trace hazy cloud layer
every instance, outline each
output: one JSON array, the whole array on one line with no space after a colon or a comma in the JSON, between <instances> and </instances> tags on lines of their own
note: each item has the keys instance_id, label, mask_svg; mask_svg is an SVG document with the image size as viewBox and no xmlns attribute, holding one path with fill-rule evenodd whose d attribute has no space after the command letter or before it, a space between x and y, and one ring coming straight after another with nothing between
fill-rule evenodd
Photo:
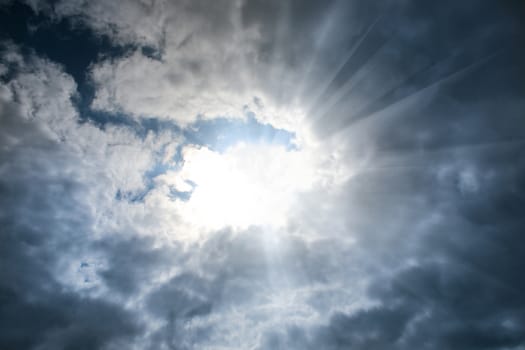
<instances>
[{"instance_id":1,"label":"hazy cloud layer","mask_svg":"<svg viewBox=\"0 0 525 350\"><path fill-rule=\"evenodd\" d=\"M421 3L412 1L372 3L335 1L96 1L0 2L4 13L23 17L29 37L40 30L57 30L57 36L90 32L90 40L127 49L96 56L81 75L70 73L70 62L59 62L7 31L0 45L0 348L13 349L525 349L525 283L521 277L525 264L525 153L525 52L523 48L523 6L514 1ZM228 123L228 118L259 128L260 139L215 149L199 130L209 119ZM272 142L280 127L296 139ZM216 138L234 138L225 129Z\"/></svg>"}]
</instances>

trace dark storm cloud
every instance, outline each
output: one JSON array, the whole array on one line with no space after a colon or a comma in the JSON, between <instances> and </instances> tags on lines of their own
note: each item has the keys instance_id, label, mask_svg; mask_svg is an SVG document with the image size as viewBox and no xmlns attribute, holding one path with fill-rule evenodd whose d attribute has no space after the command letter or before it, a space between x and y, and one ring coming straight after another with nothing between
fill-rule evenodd
<instances>
[{"instance_id":1,"label":"dark storm cloud","mask_svg":"<svg viewBox=\"0 0 525 350\"><path fill-rule=\"evenodd\" d=\"M520 229L524 224L521 216L512 214L513 208L523 208L523 199L512 195L505 200L506 205L499 209L496 200L492 208L497 214L492 219L484 220L485 224L473 223L441 224L439 230L421 244L417 266L407 268L392 277L378 280L370 292L382 305L350 316L340 314L333 317L328 327L318 330L312 344L327 344L325 348L367 348L390 349L394 348L463 349L490 349L513 348L524 344L525 314L523 294L524 286L520 275L524 266L523 255L523 240ZM485 199L466 205L475 207L488 205ZM454 222L454 213L449 213L447 219ZM496 196L508 196L503 193Z\"/></svg>"},{"instance_id":2,"label":"dark storm cloud","mask_svg":"<svg viewBox=\"0 0 525 350\"><path fill-rule=\"evenodd\" d=\"M311 329L292 328L267 335L267 348L382 349L502 349L521 348L525 342L525 286L520 276L525 268L523 232L525 203L525 159L523 138L525 134L523 69L524 51L518 46L523 39L516 22L518 8L486 4L474 12L461 5L441 6L434 11L407 6L407 13L417 18L426 13L427 29L413 34L421 37L431 58L452 51L460 62L478 62L486 53L500 48L496 55L458 79L453 79L433 90L431 98L414 110L413 105L379 115L378 119L353 132L352 117L335 115L339 120L335 129L348 124L348 134L379 150L375 164L351 181L349 190L359 192L360 205L348 205L348 211L361 219L353 219L361 232L358 237L360 247L373 257L372 271L384 271L386 266L398 266L397 272L377 274L368 293L380 305L352 314L335 313L327 326ZM415 93L423 86L408 80L407 84ZM369 222L379 217L383 225L375 225ZM426 219L433 223L420 230Z\"/></svg>"},{"instance_id":3,"label":"dark storm cloud","mask_svg":"<svg viewBox=\"0 0 525 350\"><path fill-rule=\"evenodd\" d=\"M133 237L128 239L108 239L96 242L93 248L98 251L111 258L110 264L99 272L100 277L102 278L108 287L125 295L132 295L137 292L140 288L151 283L155 271L168 269L170 265L177 263L175 257L182 260L185 256L178 250L171 247L156 248L150 239Z\"/></svg>"},{"instance_id":4,"label":"dark storm cloud","mask_svg":"<svg viewBox=\"0 0 525 350\"><path fill-rule=\"evenodd\" d=\"M350 207L354 216L364 216L356 223L359 233L355 254L363 255L353 261L369 271L372 282L367 295L378 304L351 314L335 312L326 326L305 328L296 326L266 333L264 349L411 349L415 348L436 349L506 349L519 348L525 343L525 285L521 277L525 264L523 228L524 224L523 213L525 206L525 161L522 142L493 147L476 147L447 152L449 158L440 158L437 168L457 162L460 168L468 164L475 172L471 180L475 185L466 186L458 168L442 176L427 170L426 182L420 181L422 170L399 170L407 183L401 189L392 182L392 171L377 173L364 186L369 189L375 188L379 193L365 193L369 197L377 197L378 203L370 198L363 198L359 206ZM383 183L396 187L395 191L380 188ZM373 226L370 222L379 218L382 224Z\"/></svg>"},{"instance_id":5,"label":"dark storm cloud","mask_svg":"<svg viewBox=\"0 0 525 350\"><path fill-rule=\"evenodd\" d=\"M493 84L509 83L508 76L523 73L520 57L524 56L520 43L524 41L516 7L497 5L491 2L460 3L444 5L409 2L404 6L393 6L390 11L378 20L342 67L324 93L310 111L317 124L320 133L325 135L390 107L424 88L462 71L467 67L471 69L466 75L470 74L483 77L481 83L469 85L466 89L482 89ZM503 76L497 76L497 67L505 66ZM487 69L482 69L485 64L493 65L488 69L490 76L486 76ZM412 115L417 112L409 111Z\"/></svg>"},{"instance_id":6,"label":"dark storm cloud","mask_svg":"<svg viewBox=\"0 0 525 350\"><path fill-rule=\"evenodd\" d=\"M349 315L336 313L327 326L311 329L292 327L285 332L267 333L266 348L383 349L501 349L520 348L525 342L525 287L520 276L525 266L523 237L525 198L523 138L525 134L523 68L522 29L518 23L523 8L506 3L502 6L486 3L475 6L459 3L450 6L414 4L405 6L396 33L403 38L394 41L394 57L401 62L419 64L409 52L423 57L433 66L412 77L408 75L401 85L378 100L369 100L379 85L363 85L357 84L346 98L362 97L371 105L360 111L353 112L349 103L343 99L320 120L319 127L335 130L348 125L348 135L377 150L377 162L351 182L348 190L358 193L359 205L347 205L348 211L360 219L352 219L359 231L359 246L376 261L366 262L375 275L387 266L399 266L398 272L378 274L368 294L381 305ZM450 79L427 95L425 104L410 103L406 108L388 110L391 103L410 95L460 69L482 61L457 79ZM383 107L386 111L375 121L352 130L354 118L365 118ZM374 218L380 218L382 225L371 224ZM433 223L420 229L426 219ZM418 45L415 52L406 45ZM395 61L383 61L392 68Z\"/></svg>"}]
</instances>

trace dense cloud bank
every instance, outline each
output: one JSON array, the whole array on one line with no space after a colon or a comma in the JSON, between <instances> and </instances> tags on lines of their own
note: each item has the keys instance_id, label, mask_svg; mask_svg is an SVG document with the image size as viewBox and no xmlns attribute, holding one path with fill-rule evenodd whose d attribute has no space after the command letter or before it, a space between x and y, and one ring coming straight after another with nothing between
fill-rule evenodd
<instances>
[{"instance_id":1,"label":"dense cloud bank","mask_svg":"<svg viewBox=\"0 0 525 350\"><path fill-rule=\"evenodd\" d=\"M22 27L3 20L0 53L0 349L525 349L525 233L525 90L524 7L517 1L446 2L270 1L95 1L0 1L1 16L26 24ZM263 135L255 146L248 141L221 150L198 131L214 121L233 126L248 120L253 135ZM68 51L35 44L34 38L47 37L80 40L94 46L87 63ZM250 173L263 190L254 189L227 175ZM288 145L266 143L277 135L294 135ZM219 183L226 189L212 198L203 190ZM215 138L235 144L226 126Z\"/></svg>"}]
</instances>

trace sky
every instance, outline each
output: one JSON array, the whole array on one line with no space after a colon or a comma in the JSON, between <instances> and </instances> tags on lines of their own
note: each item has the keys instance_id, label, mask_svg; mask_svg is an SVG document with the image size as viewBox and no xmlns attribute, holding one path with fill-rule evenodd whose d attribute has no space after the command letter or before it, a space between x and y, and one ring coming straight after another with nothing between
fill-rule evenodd
<instances>
[{"instance_id":1,"label":"sky","mask_svg":"<svg viewBox=\"0 0 525 350\"><path fill-rule=\"evenodd\" d=\"M525 350L525 16L525 6L518 0L411 1L305 0L0 0L0 348L12 350L190 350L194 349L313 350L360 349L367 350Z\"/></svg>"}]
</instances>

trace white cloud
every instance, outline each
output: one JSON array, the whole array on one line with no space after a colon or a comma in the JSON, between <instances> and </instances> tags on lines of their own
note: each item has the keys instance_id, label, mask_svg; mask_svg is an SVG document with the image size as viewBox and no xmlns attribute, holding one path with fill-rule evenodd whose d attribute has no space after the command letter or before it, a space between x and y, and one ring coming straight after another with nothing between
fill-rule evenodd
<instances>
[{"instance_id":1,"label":"white cloud","mask_svg":"<svg viewBox=\"0 0 525 350\"><path fill-rule=\"evenodd\" d=\"M11 99L15 99L20 107L21 116L27 120L35 120L40 127L54 140L60 140L67 136L68 130L75 127L77 113L70 99L76 94L76 84L70 76L63 72L60 66L49 61L33 57L30 62L25 62L23 57L18 52L16 47L10 46L5 57L6 61L10 64L15 65L19 71L16 78L8 82L6 86L12 94Z\"/></svg>"},{"instance_id":2,"label":"white cloud","mask_svg":"<svg viewBox=\"0 0 525 350\"><path fill-rule=\"evenodd\" d=\"M25 60L18 55L16 47L11 47L8 59L12 62L16 61L18 72L2 89L2 95L6 103L14 104L21 118L43 131L50 140L57 143L68 155L67 168L54 170L58 174L64 174L85 185L88 189L84 203L88 205L97 219L98 231L103 232L125 223L131 227L135 226L133 222L134 210L119 209L123 206L132 209L136 207L126 201L118 201L115 197L119 190L124 196L129 193L131 197L146 191L147 173L158 163L172 164L173 149L181 142L180 138L169 132L150 133L141 139L131 128L107 125L103 131L89 122L80 123L77 111L71 99L76 93L76 86L72 78L62 71L61 67L46 60L33 56ZM13 148L18 141L22 145L28 140L14 140Z\"/></svg>"},{"instance_id":3,"label":"white cloud","mask_svg":"<svg viewBox=\"0 0 525 350\"><path fill-rule=\"evenodd\" d=\"M305 70L307 60L299 60L292 65L285 64L283 57L276 55L270 59L261 53L261 46L264 42L265 29L257 25L247 26L242 17L247 4L236 0L215 1L213 5L206 1L156 1L126 0L116 4L105 1L60 1L54 5L54 15L60 18L67 17L80 21L101 35L107 35L113 42L124 45L130 44L140 47L135 52L124 57L103 60L91 66L91 77L96 87L96 94L92 106L96 109L113 112L120 111L136 118L147 116L173 120L184 126L196 120L198 116L205 118L227 117L232 118L244 118L247 110L253 111L258 119L279 128L285 128L300 134L305 116L305 111L299 95L304 90L309 71ZM141 54L140 46L154 47L162 54L159 60Z\"/></svg>"},{"instance_id":4,"label":"white cloud","mask_svg":"<svg viewBox=\"0 0 525 350\"><path fill-rule=\"evenodd\" d=\"M152 315L145 302L151 293L166 286L172 278L188 275L204 276L211 286L193 291L190 283L188 293L198 295L198 300L214 300L214 313L179 322L176 334L184 341L191 341L200 329L210 327L213 331L208 338L198 342L210 347L235 344L242 348L262 343L262 335L273 330L278 325L286 326L296 324L311 325L325 321L333 310L357 308L365 304L359 298L364 282L357 289L356 274L352 275L354 287L351 294L336 294L349 279L348 270L332 266L333 262L313 247L303 246L307 241L315 242L326 233L326 222L339 223L344 220L333 204L324 204L323 220L303 231L304 227L290 227L291 221L305 221L303 215L318 216L315 205L302 212L297 208L305 208L304 194L311 193L314 201L334 201L333 190L346 180L336 168L340 150L332 149L332 157L324 157L326 144L303 143L298 149L292 150L281 145L263 144L238 144L219 154L204 147L189 145L183 148L180 168L173 163L174 150L183 142L169 132L138 137L130 128L107 125L103 130L89 123L80 124L70 96L74 93L72 81L59 67L33 56L34 65L25 64L24 72L3 89L6 100L12 101L14 93L28 97L18 102L29 123L45 128L47 136L67 155L61 167L55 169L50 164L50 176L68 178L82 186L82 191L70 195L81 202L88 218L81 234L86 235L84 243L76 242L71 249L60 254L53 269L64 289L89 298L100 298L127 305L148 321L150 334L163 331L167 321L161 316ZM165 251L171 246L182 247L169 257L169 264L155 265L141 279L140 287L128 296L114 291L103 275L121 258L111 254L129 254L120 250L110 253L95 246L118 239L132 239L138 236L152 237L156 245ZM352 240L337 240L337 249L329 250L341 260L345 256L351 257ZM146 173L158 163L173 169L154 177L151 190L146 188ZM119 200L114 197L119 190L123 193L144 193L144 199L137 201ZM182 191L194 189L188 201L173 198L169 193L172 188ZM336 295L320 307L310 299L323 293ZM57 207L60 216L72 215L67 208ZM234 228L232 236L221 237L230 228ZM339 304L350 297L353 301L344 307ZM46 89L55 94L43 98ZM234 297L238 294L245 299L241 302ZM225 293L215 301L216 293ZM143 340L146 344L152 337Z\"/></svg>"},{"instance_id":5,"label":"white cloud","mask_svg":"<svg viewBox=\"0 0 525 350\"><path fill-rule=\"evenodd\" d=\"M137 52L131 56L111 61L106 61L93 67L92 76L97 88L96 96L93 102L93 108L108 111L122 111L134 117L149 116L174 120L182 126L195 121L199 115L206 118L213 118L222 116L233 117L244 117L243 106L250 101L252 92L244 91L240 89L238 78L225 72L224 62L192 62L182 57L165 57L166 62L149 58ZM201 65L198 72L192 72L192 64ZM198 54L207 55L206 51ZM178 52L173 55L179 56Z\"/></svg>"}]
</instances>

